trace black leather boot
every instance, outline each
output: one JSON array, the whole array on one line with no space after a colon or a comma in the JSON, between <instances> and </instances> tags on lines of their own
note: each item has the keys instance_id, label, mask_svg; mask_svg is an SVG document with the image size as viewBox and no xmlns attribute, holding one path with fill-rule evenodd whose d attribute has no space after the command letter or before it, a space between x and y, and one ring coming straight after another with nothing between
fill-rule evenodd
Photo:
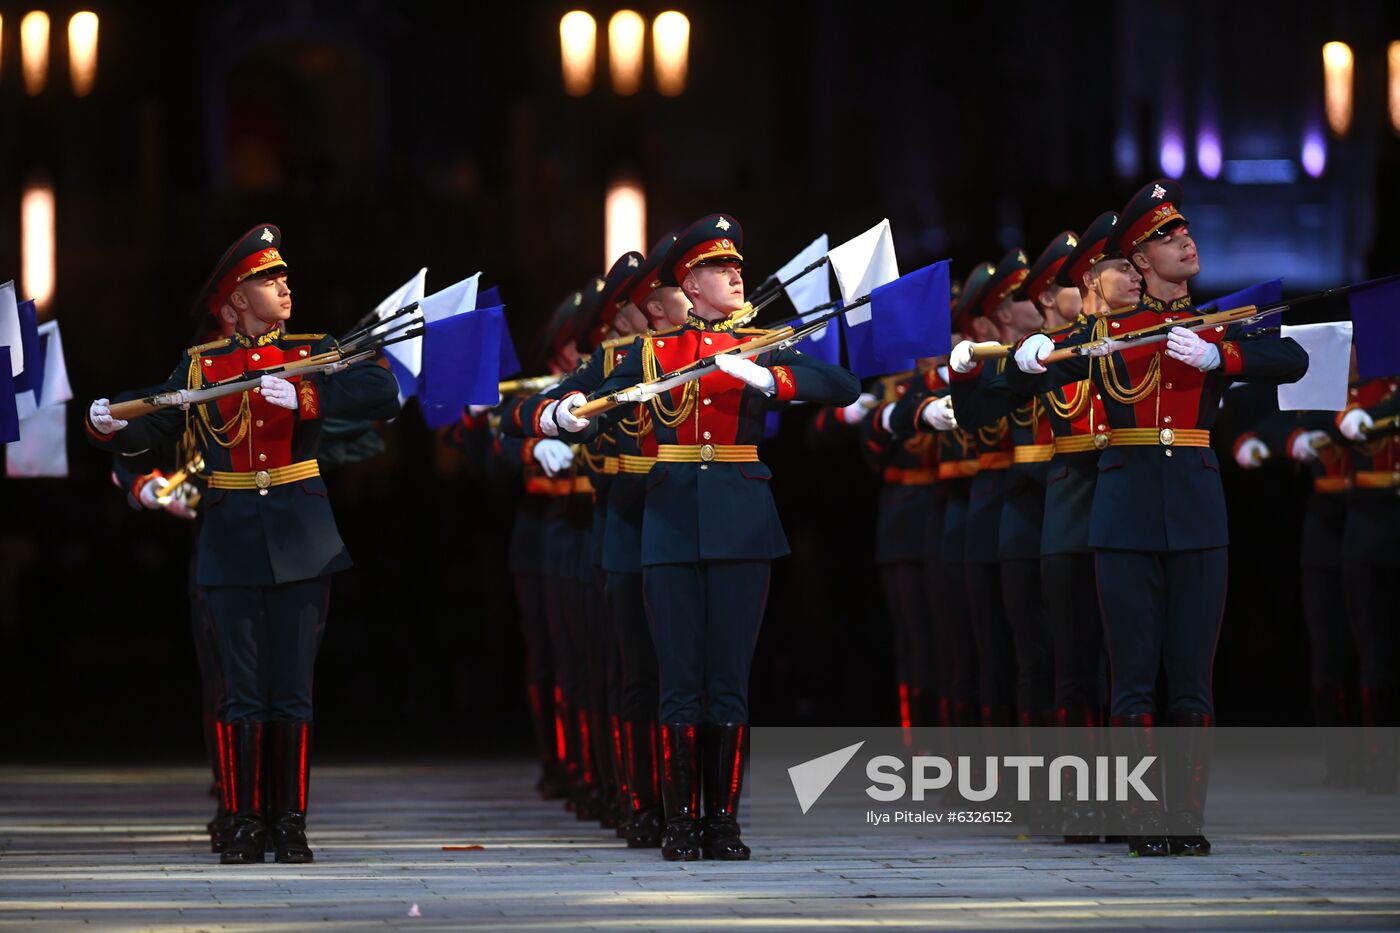
<instances>
[{"instance_id":1,"label":"black leather boot","mask_svg":"<svg viewBox=\"0 0 1400 933\"><path fill-rule=\"evenodd\" d=\"M558 755L557 724L549 684L528 683L527 688L527 699L530 710L531 719L541 763L541 771L535 788L543 800L561 799L567 791L567 776Z\"/></svg>"},{"instance_id":2,"label":"black leather boot","mask_svg":"<svg viewBox=\"0 0 1400 933\"><path fill-rule=\"evenodd\" d=\"M661 726L663 750L663 792L666 826L661 848L663 858L669 861L699 859L701 854L699 814L700 772L699 726L694 723L668 723Z\"/></svg>"},{"instance_id":3,"label":"black leather boot","mask_svg":"<svg viewBox=\"0 0 1400 933\"><path fill-rule=\"evenodd\" d=\"M624 757L629 795L630 816L628 826L627 844L629 848L656 848L661 845L663 826L660 784L660 759L657 746L657 724L653 721L627 721L622 724Z\"/></svg>"},{"instance_id":4,"label":"black leather boot","mask_svg":"<svg viewBox=\"0 0 1400 933\"><path fill-rule=\"evenodd\" d=\"M615 808L618 815L616 830L616 837L624 839L629 838L632 812L629 783L630 775L627 764L623 723L618 715L612 713L609 717L609 734L615 785Z\"/></svg>"},{"instance_id":5,"label":"black leather boot","mask_svg":"<svg viewBox=\"0 0 1400 933\"><path fill-rule=\"evenodd\" d=\"M741 840L738 813L745 766L747 762L747 725L742 723L706 723L703 729L702 758L703 788L705 812L701 825L701 847L704 858L722 860L749 860L752 850Z\"/></svg>"},{"instance_id":6,"label":"black leather boot","mask_svg":"<svg viewBox=\"0 0 1400 933\"><path fill-rule=\"evenodd\" d=\"M260 722L240 721L225 725L228 738L228 763L225 775L230 784L230 798L233 803L232 831L221 853L221 864L250 864L264 862L267 834L264 818L263 781L263 742L264 724Z\"/></svg>"},{"instance_id":7,"label":"black leather boot","mask_svg":"<svg viewBox=\"0 0 1400 933\"><path fill-rule=\"evenodd\" d=\"M1208 714L1177 712L1169 715L1169 723L1174 729L1172 754L1169 760L1172 771L1167 777L1168 810L1172 823L1188 830L1187 834L1174 834L1169 837L1171 855L1208 856L1212 850L1209 840L1201 834L1209 780L1214 717Z\"/></svg>"},{"instance_id":8,"label":"black leather boot","mask_svg":"<svg viewBox=\"0 0 1400 933\"><path fill-rule=\"evenodd\" d=\"M1363 786L1366 794L1395 794L1397 790L1397 762L1400 758L1397 752L1396 731L1393 727L1397 716L1397 691L1389 688L1362 687L1362 728L1364 745Z\"/></svg>"},{"instance_id":9,"label":"black leather boot","mask_svg":"<svg viewBox=\"0 0 1400 933\"><path fill-rule=\"evenodd\" d=\"M269 724L272 734L272 804L269 831L277 863L312 863L315 859L306 839L306 819L309 782L309 764L311 729L311 721L277 721Z\"/></svg>"},{"instance_id":10,"label":"black leather boot","mask_svg":"<svg viewBox=\"0 0 1400 933\"><path fill-rule=\"evenodd\" d=\"M587 709L577 708L573 710L576 727L576 752L578 768L575 781L571 786L570 800L577 819L581 821L597 821L601 810L601 797L593 754L592 717Z\"/></svg>"},{"instance_id":11,"label":"black leather boot","mask_svg":"<svg viewBox=\"0 0 1400 933\"><path fill-rule=\"evenodd\" d=\"M597 819L601 828L616 830L620 820L617 793L617 777L613 767L612 737L610 719L604 710L598 709L590 711L589 727L593 745L593 762L598 784L598 800Z\"/></svg>"},{"instance_id":12,"label":"black leather boot","mask_svg":"<svg viewBox=\"0 0 1400 933\"><path fill-rule=\"evenodd\" d=\"M1056 725L1066 730L1065 751L1082 756L1091 762L1098 751L1098 706L1079 707L1062 707L1056 710ZM1084 827L1091 825L1099 815L1092 797L1092 791L1082 800L1074 783L1066 781L1061 810L1065 823L1064 843L1069 844L1096 844L1100 842L1100 835L1083 832Z\"/></svg>"},{"instance_id":13,"label":"black leather boot","mask_svg":"<svg viewBox=\"0 0 1400 933\"><path fill-rule=\"evenodd\" d=\"M1121 753L1129 757L1129 766L1147 756L1157 756L1157 766L1149 769L1142 781L1157 800L1149 801L1134 799L1125 804L1129 833L1126 838L1128 855L1136 857L1153 857L1170 855L1170 845L1166 836L1166 824L1161 775L1161 759L1154 730L1154 717L1151 713L1111 717L1111 726L1117 731L1115 737L1122 746Z\"/></svg>"},{"instance_id":14,"label":"black leather boot","mask_svg":"<svg viewBox=\"0 0 1400 933\"><path fill-rule=\"evenodd\" d=\"M231 783L225 774L229 761L228 747L229 743L230 726L216 719L212 724L213 765L216 771L216 785L219 795L215 817L209 826L211 852L218 853L223 851L232 835L234 802L231 793Z\"/></svg>"}]
</instances>

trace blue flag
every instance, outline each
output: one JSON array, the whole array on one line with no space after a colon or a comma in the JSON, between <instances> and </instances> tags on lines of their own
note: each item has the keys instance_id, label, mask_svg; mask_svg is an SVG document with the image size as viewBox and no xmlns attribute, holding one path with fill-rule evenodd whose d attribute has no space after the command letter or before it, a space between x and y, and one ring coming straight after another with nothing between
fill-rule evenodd
<instances>
[{"instance_id":1,"label":"blue flag","mask_svg":"<svg viewBox=\"0 0 1400 933\"><path fill-rule=\"evenodd\" d=\"M18 411L15 396L15 379L12 374L10 351L9 346L0 346L0 444L20 440Z\"/></svg>"},{"instance_id":2,"label":"blue flag","mask_svg":"<svg viewBox=\"0 0 1400 933\"><path fill-rule=\"evenodd\" d=\"M509 378L519 373L522 369L509 328L508 323L503 323L500 346L499 374L501 379ZM504 307L498 288L494 286L478 293L476 305L478 309L497 307Z\"/></svg>"},{"instance_id":3,"label":"blue flag","mask_svg":"<svg viewBox=\"0 0 1400 933\"><path fill-rule=\"evenodd\" d=\"M889 361L881 359L876 352L873 317L863 323L851 325L846 314L840 316L847 356L847 367L858 377L863 379L911 370L915 367L914 357Z\"/></svg>"},{"instance_id":4,"label":"blue flag","mask_svg":"<svg viewBox=\"0 0 1400 933\"><path fill-rule=\"evenodd\" d=\"M943 355L951 351L949 260L944 260L919 269L873 289L871 295L874 356L878 359L890 364L910 359Z\"/></svg>"},{"instance_id":5,"label":"blue flag","mask_svg":"<svg viewBox=\"0 0 1400 933\"><path fill-rule=\"evenodd\" d=\"M1283 295L1283 280L1279 278L1258 283L1222 297L1209 304L1218 311L1226 311L1251 305L1257 306L1262 309L1280 303ZM1245 333L1259 329L1278 326L1277 320L1265 319L1243 327Z\"/></svg>"},{"instance_id":6,"label":"blue flag","mask_svg":"<svg viewBox=\"0 0 1400 933\"><path fill-rule=\"evenodd\" d=\"M44 359L38 327L36 306L34 300L26 300L17 304L20 328L21 342L25 365L24 371L14 378L14 390L16 394L26 391L33 390L36 403L40 402L39 396L43 385L44 369Z\"/></svg>"},{"instance_id":7,"label":"blue flag","mask_svg":"<svg viewBox=\"0 0 1400 933\"><path fill-rule=\"evenodd\" d=\"M1356 352L1359 377L1364 380L1400 375L1400 276L1391 276L1354 285L1349 294L1350 309L1353 328L1353 346Z\"/></svg>"},{"instance_id":8,"label":"blue flag","mask_svg":"<svg viewBox=\"0 0 1400 933\"><path fill-rule=\"evenodd\" d=\"M462 313L426 323L423 339L423 357L419 401L425 421L431 429L454 423L461 416L464 407L472 404L495 405L499 397L501 342L504 326L503 307L496 306Z\"/></svg>"}]
</instances>

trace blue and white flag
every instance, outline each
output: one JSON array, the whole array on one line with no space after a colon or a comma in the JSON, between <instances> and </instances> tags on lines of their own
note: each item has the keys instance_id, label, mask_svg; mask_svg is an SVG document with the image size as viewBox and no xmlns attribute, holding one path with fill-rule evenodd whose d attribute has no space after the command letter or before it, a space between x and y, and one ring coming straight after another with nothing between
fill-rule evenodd
<instances>
[{"instance_id":1,"label":"blue and white flag","mask_svg":"<svg viewBox=\"0 0 1400 933\"><path fill-rule=\"evenodd\" d=\"M14 281L8 281L0 285L0 345L8 348L10 358L8 370L12 379L21 376L25 370L24 345ZM12 385L8 391L13 391Z\"/></svg>"},{"instance_id":2,"label":"blue and white flag","mask_svg":"<svg viewBox=\"0 0 1400 933\"><path fill-rule=\"evenodd\" d=\"M6 445L6 472L10 478L65 477L69 474L66 444L67 406L73 395L67 372L60 330L57 320L50 320L38 326L38 351L29 372L37 371L42 374L30 380L38 386L16 399L21 423L21 439ZM24 411L25 404L36 404L32 411Z\"/></svg>"},{"instance_id":3,"label":"blue and white flag","mask_svg":"<svg viewBox=\"0 0 1400 933\"><path fill-rule=\"evenodd\" d=\"M509 328L508 322L504 322L502 328L499 373L501 379L508 379L518 374L522 369ZM504 306L498 287L493 286L478 293L475 304L478 309Z\"/></svg>"}]
</instances>

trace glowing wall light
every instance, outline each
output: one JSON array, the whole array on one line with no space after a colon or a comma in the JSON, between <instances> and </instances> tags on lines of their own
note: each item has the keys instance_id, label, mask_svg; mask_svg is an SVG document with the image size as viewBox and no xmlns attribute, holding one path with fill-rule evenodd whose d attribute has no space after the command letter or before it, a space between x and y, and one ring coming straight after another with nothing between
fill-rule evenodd
<instances>
[{"instance_id":1,"label":"glowing wall light","mask_svg":"<svg viewBox=\"0 0 1400 933\"><path fill-rule=\"evenodd\" d=\"M674 97L683 93L687 79L690 26L688 19L684 14L674 11L666 11L657 16L653 23L653 50L654 66L657 89L663 96Z\"/></svg>"},{"instance_id":2,"label":"glowing wall light","mask_svg":"<svg viewBox=\"0 0 1400 933\"><path fill-rule=\"evenodd\" d=\"M1186 158L1184 144L1179 133L1169 130L1163 134L1160 150L1159 159L1162 170L1166 175L1174 179L1178 179L1184 174Z\"/></svg>"},{"instance_id":3,"label":"glowing wall light","mask_svg":"<svg viewBox=\"0 0 1400 933\"><path fill-rule=\"evenodd\" d=\"M643 69L643 53L645 42L645 22L639 14L630 10L617 11L610 19L608 26L609 54L609 65L613 89L618 95L627 96L635 93L640 89Z\"/></svg>"},{"instance_id":4,"label":"glowing wall light","mask_svg":"<svg viewBox=\"0 0 1400 933\"><path fill-rule=\"evenodd\" d=\"M618 257L629 250L643 252L647 249L646 230L646 207L644 190L640 184L631 180L620 180L612 183L607 190L605 205L605 254L603 268L609 268Z\"/></svg>"},{"instance_id":5,"label":"glowing wall light","mask_svg":"<svg viewBox=\"0 0 1400 933\"><path fill-rule=\"evenodd\" d=\"M91 92L95 84L97 65L98 17L95 13L83 11L75 14L70 18L68 29L70 75L74 96L83 97Z\"/></svg>"},{"instance_id":6,"label":"glowing wall light","mask_svg":"<svg viewBox=\"0 0 1400 933\"><path fill-rule=\"evenodd\" d=\"M35 300L37 308L41 310L47 307L54 291L55 273L55 216L54 193L51 185L44 182L32 182L24 189L21 205L21 250L22 286L26 297Z\"/></svg>"},{"instance_id":7,"label":"glowing wall light","mask_svg":"<svg viewBox=\"0 0 1400 933\"><path fill-rule=\"evenodd\" d=\"M1400 41L1392 41L1388 48L1389 100L1389 109L1392 125L1396 132L1400 134Z\"/></svg>"},{"instance_id":8,"label":"glowing wall light","mask_svg":"<svg viewBox=\"0 0 1400 933\"><path fill-rule=\"evenodd\" d=\"M1324 135L1318 128L1308 129L1303 142L1300 160L1304 169L1310 177L1317 178L1321 176L1325 170L1327 155L1326 139Z\"/></svg>"},{"instance_id":9,"label":"glowing wall light","mask_svg":"<svg viewBox=\"0 0 1400 933\"><path fill-rule=\"evenodd\" d=\"M1333 41L1323 45L1325 107L1329 128L1337 137L1345 137L1348 133L1352 118L1354 61L1352 51L1346 43Z\"/></svg>"},{"instance_id":10,"label":"glowing wall light","mask_svg":"<svg viewBox=\"0 0 1400 933\"><path fill-rule=\"evenodd\" d=\"M50 26L48 14L40 11L32 11L23 17L20 27L22 70L27 93L32 96L37 95L43 90L47 75L49 55L49 36Z\"/></svg>"},{"instance_id":11,"label":"glowing wall light","mask_svg":"<svg viewBox=\"0 0 1400 933\"><path fill-rule=\"evenodd\" d=\"M564 85L567 93L573 96L583 96L590 92L594 78L596 57L597 29L595 19L586 12L575 10L564 15L560 21L561 60Z\"/></svg>"},{"instance_id":12,"label":"glowing wall light","mask_svg":"<svg viewBox=\"0 0 1400 933\"><path fill-rule=\"evenodd\" d=\"M1203 128L1197 136L1196 158L1198 169L1204 177L1213 180L1219 176L1222 165L1222 152L1221 145L1217 131L1213 128Z\"/></svg>"}]
</instances>

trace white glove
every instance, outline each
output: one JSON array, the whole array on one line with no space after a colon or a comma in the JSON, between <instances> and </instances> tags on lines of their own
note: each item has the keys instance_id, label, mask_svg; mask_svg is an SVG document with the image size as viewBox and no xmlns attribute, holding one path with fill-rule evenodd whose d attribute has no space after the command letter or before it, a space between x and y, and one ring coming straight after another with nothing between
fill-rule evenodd
<instances>
[{"instance_id":1,"label":"white glove","mask_svg":"<svg viewBox=\"0 0 1400 933\"><path fill-rule=\"evenodd\" d=\"M167 513L184 520L192 520L196 517L196 513L189 507L184 498L174 495L164 507Z\"/></svg>"},{"instance_id":2,"label":"white glove","mask_svg":"<svg viewBox=\"0 0 1400 933\"><path fill-rule=\"evenodd\" d=\"M747 359L730 354L722 353L713 357L717 369L771 396L776 392L776 380L771 370Z\"/></svg>"},{"instance_id":3,"label":"white glove","mask_svg":"<svg viewBox=\"0 0 1400 933\"><path fill-rule=\"evenodd\" d=\"M1318 456L1316 445L1320 439L1324 439L1328 436L1326 432L1317 430L1300 432L1295 438L1290 448L1290 456L1293 460L1304 462L1316 460Z\"/></svg>"},{"instance_id":4,"label":"white glove","mask_svg":"<svg viewBox=\"0 0 1400 933\"><path fill-rule=\"evenodd\" d=\"M158 499L158 487L163 485L163 479L154 478L142 484L138 498L139 503L146 509L157 510L163 508Z\"/></svg>"},{"instance_id":5,"label":"white glove","mask_svg":"<svg viewBox=\"0 0 1400 933\"><path fill-rule=\"evenodd\" d=\"M92 401L89 411L89 419L95 430L104 435L109 435L127 426L129 422L125 420L115 419L111 416L109 407L110 399L103 398Z\"/></svg>"},{"instance_id":6,"label":"white glove","mask_svg":"<svg viewBox=\"0 0 1400 933\"><path fill-rule=\"evenodd\" d=\"M946 396L924 406L922 417L926 424L938 431L945 431L955 429L957 425L952 406L952 398Z\"/></svg>"},{"instance_id":7,"label":"white glove","mask_svg":"<svg viewBox=\"0 0 1400 933\"><path fill-rule=\"evenodd\" d=\"M874 409L878 404L877 397L870 393L862 393L855 403L840 409L840 418L842 422L848 425L858 424L870 410Z\"/></svg>"},{"instance_id":8,"label":"white glove","mask_svg":"<svg viewBox=\"0 0 1400 933\"><path fill-rule=\"evenodd\" d=\"M949 366L952 371L962 374L968 373L976 366L976 362L972 360L971 353L973 341L962 340L952 350L949 357Z\"/></svg>"},{"instance_id":9,"label":"white glove","mask_svg":"<svg viewBox=\"0 0 1400 933\"><path fill-rule=\"evenodd\" d=\"M548 476L554 476L570 467L574 456L572 448L562 441L553 439L545 439L537 442L533 449L533 457L543 468Z\"/></svg>"},{"instance_id":10,"label":"white glove","mask_svg":"<svg viewBox=\"0 0 1400 933\"><path fill-rule=\"evenodd\" d=\"M297 406L297 394L296 389L289 381L273 375L263 375L260 387L262 396L269 404L293 411Z\"/></svg>"},{"instance_id":11,"label":"white glove","mask_svg":"<svg viewBox=\"0 0 1400 933\"><path fill-rule=\"evenodd\" d=\"M1047 336L1043 334L1032 334L1026 338L1016 350L1014 356L1016 364L1021 371L1030 374L1037 374L1046 372L1046 368L1042 362L1054 350L1054 342Z\"/></svg>"},{"instance_id":12,"label":"white glove","mask_svg":"<svg viewBox=\"0 0 1400 933\"><path fill-rule=\"evenodd\" d=\"M1366 430L1373 426L1373 419L1364 409L1356 408L1347 412L1343 417L1339 426L1341 433L1349 440L1358 442L1366 439Z\"/></svg>"},{"instance_id":13,"label":"white glove","mask_svg":"<svg viewBox=\"0 0 1400 933\"><path fill-rule=\"evenodd\" d=\"M577 417L572 412L587 403L587 398L581 393L576 392L551 405L542 416L541 424L548 422L567 432L574 433L584 430L589 425L589 419Z\"/></svg>"},{"instance_id":14,"label":"white glove","mask_svg":"<svg viewBox=\"0 0 1400 933\"><path fill-rule=\"evenodd\" d=\"M1268 446L1256 437L1245 440L1235 451L1235 459L1239 466L1245 469L1253 469L1262 465L1271 455Z\"/></svg>"},{"instance_id":15,"label":"white glove","mask_svg":"<svg viewBox=\"0 0 1400 933\"><path fill-rule=\"evenodd\" d=\"M1167 343L1167 356L1191 366L1203 372L1215 369L1220 365L1221 359L1218 347L1202 338L1193 331L1181 326L1170 328Z\"/></svg>"},{"instance_id":16,"label":"white glove","mask_svg":"<svg viewBox=\"0 0 1400 933\"><path fill-rule=\"evenodd\" d=\"M936 367L936 373L943 384L948 384L950 380L949 375L949 369L946 364Z\"/></svg>"}]
</instances>

